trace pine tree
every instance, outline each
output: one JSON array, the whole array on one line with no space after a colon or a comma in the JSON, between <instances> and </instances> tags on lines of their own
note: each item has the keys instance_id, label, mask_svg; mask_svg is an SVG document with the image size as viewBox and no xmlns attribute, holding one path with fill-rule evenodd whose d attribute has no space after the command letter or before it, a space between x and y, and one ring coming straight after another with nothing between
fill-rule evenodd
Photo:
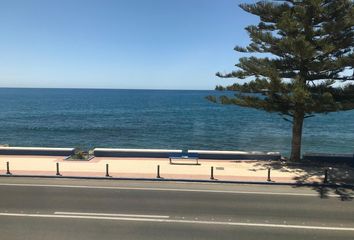
<instances>
[{"instance_id":1,"label":"pine tree","mask_svg":"<svg viewBox=\"0 0 354 240\"><path fill-rule=\"evenodd\" d=\"M237 47L233 50L251 55L239 59L236 70L228 74L217 73L217 77L243 79L243 83L236 83L228 87L217 86L217 90L227 90L236 91L233 96L223 96L219 98L209 95L208 100L225 104L232 104L264 110L268 112L277 112L286 120L292 122L292 142L290 159L294 161L300 161L302 132L304 119L308 118L320 113L354 109L354 87L351 83L354 79L354 2L350 0L296 0L272 1L260 1L254 4L241 4L240 7L244 10L259 17L259 25L250 25L245 28L252 40L247 47Z\"/></svg>"}]
</instances>

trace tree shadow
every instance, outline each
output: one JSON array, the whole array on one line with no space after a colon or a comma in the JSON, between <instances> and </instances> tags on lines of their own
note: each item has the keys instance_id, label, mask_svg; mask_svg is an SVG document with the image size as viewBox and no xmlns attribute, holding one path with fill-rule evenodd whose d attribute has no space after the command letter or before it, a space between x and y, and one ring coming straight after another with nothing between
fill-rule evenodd
<instances>
[{"instance_id":1,"label":"tree shadow","mask_svg":"<svg viewBox=\"0 0 354 240\"><path fill-rule=\"evenodd\" d=\"M354 165L327 163L316 163L305 161L295 163L284 160L280 161L273 161L255 162L253 166L249 171L267 170L268 168L282 172L294 173L298 176L292 177L295 182L294 188L310 188L317 192L319 197L322 199L326 199L335 195L342 201L350 201L354 199ZM327 170L328 176L327 181L324 183L325 170Z\"/></svg>"}]
</instances>

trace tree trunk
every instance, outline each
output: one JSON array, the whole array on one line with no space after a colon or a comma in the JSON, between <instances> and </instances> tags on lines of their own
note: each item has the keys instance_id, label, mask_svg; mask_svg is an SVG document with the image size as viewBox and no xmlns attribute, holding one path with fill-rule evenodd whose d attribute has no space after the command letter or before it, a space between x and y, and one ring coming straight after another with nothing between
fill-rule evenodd
<instances>
[{"instance_id":1,"label":"tree trunk","mask_svg":"<svg viewBox=\"0 0 354 240\"><path fill-rule=\"evenodd\" d=\"M296 112L294 115L293 120L292 139L291 153L290 160L293 161L299 161L301 158L301 147L302 133L304 117L304 113L302 112Z\"/></svg>"}]
</instances>

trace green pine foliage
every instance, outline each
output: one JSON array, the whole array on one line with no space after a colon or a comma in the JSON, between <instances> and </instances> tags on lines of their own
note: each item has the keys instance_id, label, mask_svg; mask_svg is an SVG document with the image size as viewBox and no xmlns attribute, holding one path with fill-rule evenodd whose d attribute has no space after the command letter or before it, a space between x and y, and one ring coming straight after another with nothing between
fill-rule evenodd
<instances>
[{"instance_id":1,"label":"green pine foliage","mask_svg":"<svg viewBox=\"0 0 354 240\"><path fill-rule=\"evenodd\" d=\"M236 70L230 73L217 73L217 77L244 79L242 84L237 82L227 87L217 86L216 90L224 90L235 91L235 96L207 97L212 101L224 104L234 104L245 107L250 107L271 112L276 112L293 123L292 160L299 160L303 119L321 113L354 109L354 70L354 4L352 0L296 0L272 1L260 1L254 4L241 4L240 7L244 10L259 17L259 25L250 25L245 28L250 37L251 43L245 47L236 46L234 50L245 54L236 65Z\"/></svg>"}]
</instances>

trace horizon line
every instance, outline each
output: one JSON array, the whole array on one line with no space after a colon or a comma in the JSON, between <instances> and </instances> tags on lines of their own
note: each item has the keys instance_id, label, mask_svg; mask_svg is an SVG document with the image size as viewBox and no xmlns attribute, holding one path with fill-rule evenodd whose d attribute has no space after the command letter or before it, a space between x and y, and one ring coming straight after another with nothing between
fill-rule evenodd
<instances>
[{"instance_id":1,"label":"horizon line","mask_svg":"<svg viewBox=\"0 0 354 240\"><path fill-rule=\"evenodd\" d=\"M143 90L162 91L213 91L216 89L178 89L158 88L101 88L81 87L0 87L0 89L58 89L77 90Z\"/></svg>"}]
</instances>

